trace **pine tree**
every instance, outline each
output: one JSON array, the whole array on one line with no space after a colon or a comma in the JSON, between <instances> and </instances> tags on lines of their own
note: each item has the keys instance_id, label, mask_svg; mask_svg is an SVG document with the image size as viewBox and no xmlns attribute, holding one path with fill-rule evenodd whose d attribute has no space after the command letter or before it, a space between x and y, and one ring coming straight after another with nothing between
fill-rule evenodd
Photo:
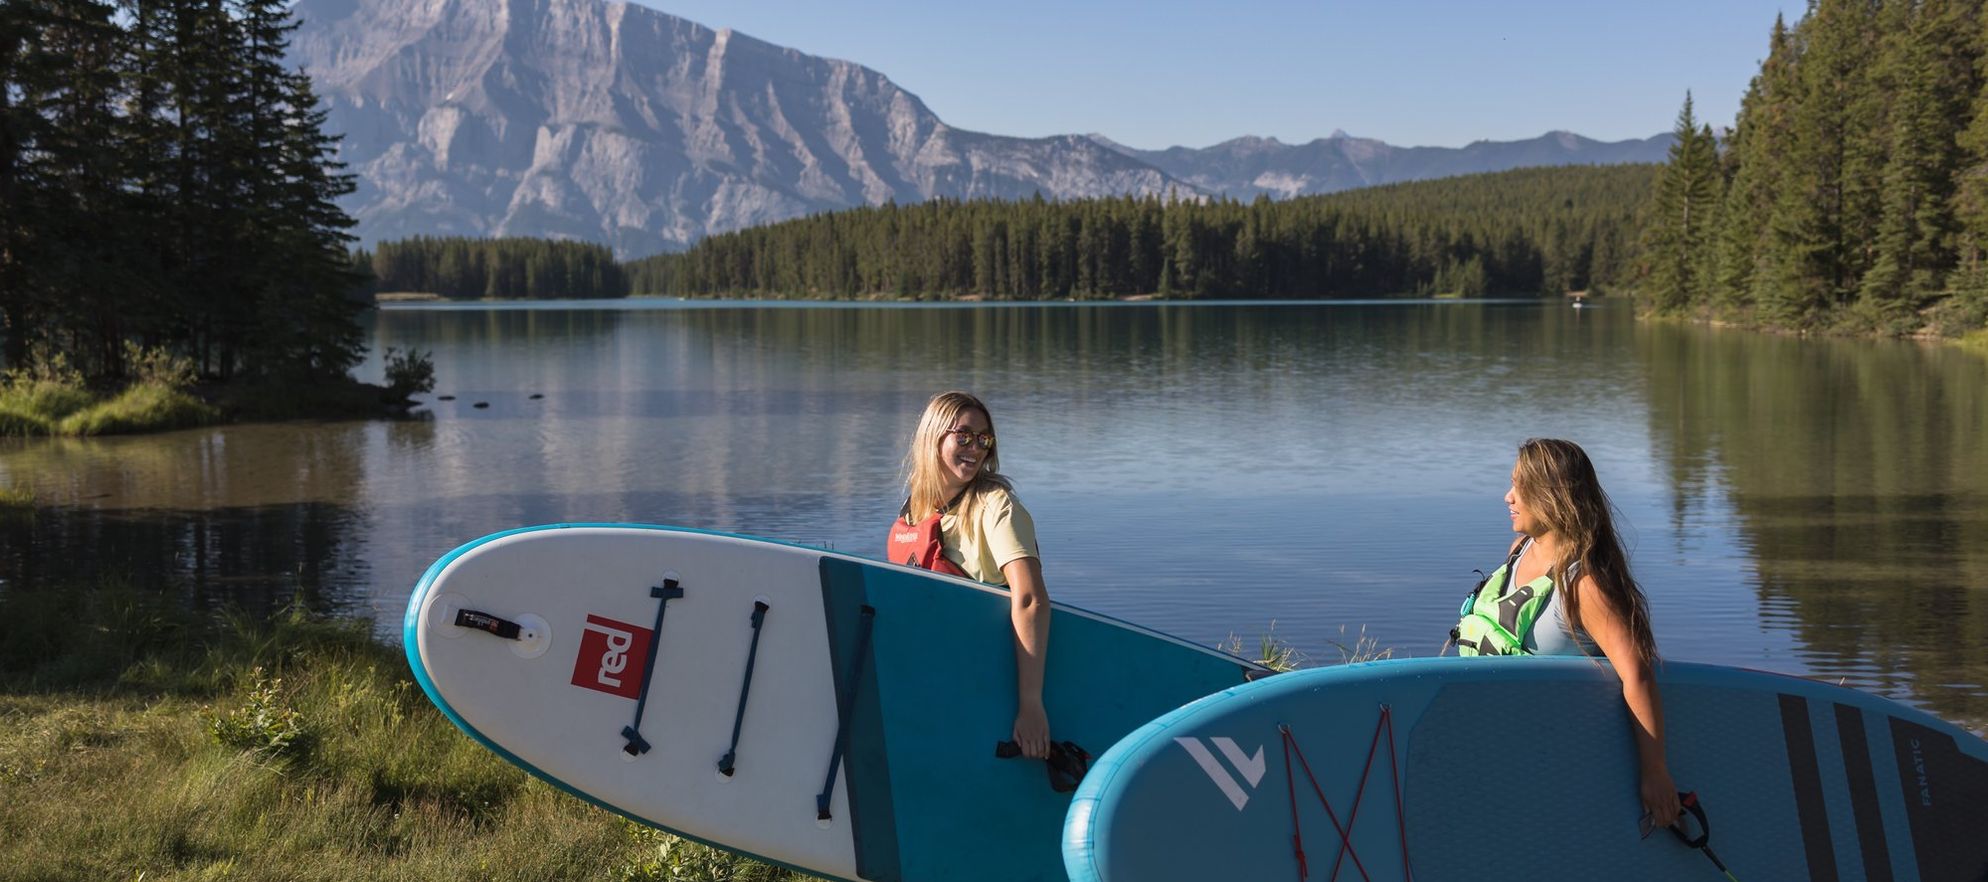
<instances>
[{"instance_id":1,"label":"pine tree","mask_svg":"<svg viewBox=\"0 0 1988 882\"><path fill-rule=\"evenodd\" d=\"M1793 76L1795 60L1791 37L1783 19L1777 15L1770 37L1770 51L1745 96L1723 158L1729 182L1720 215L1714 258L1713 304L1726 315L1737 315L1750 311L1757 299L1756 284L1778 276L1771 267L1766 234L1782 170L1780 155L1786 149L1796 82Z\"/></svg>"},{"instance_id":2,"label":"pine tree","mask_svg":"<svg viewBox=\"0 0 1988 882\"><path fill-rule=\"evenodd\" d=\"M112 22L112 8L91 0L33 0L0 4L0 318L5 321L7 365L22 366L36 341L60 346L73 364L92 375L121 375L125 314L116 299L136 281L123 248L95 233L107 219L117 218L128 210L124 143L129 137L119 108L126 54L123 35Z\"/></svg>"},{"instance_id":3,"label":"pine tree","mask_svg":"<svg viewBox=\"0 0 1988 882\"><path fill-rule=\"evenodd\" d=\"M1708 128L1701 127L1694 116L1691 96L1688 92L1676 123L1669 160L1659 178L1652 199L1644 253L1651 270L1645 289L1653 312L1676 313L1707 302L1709 288L1706 261L1713 223L1713 212L1722 194L1722 179L1715 140Z\"/></svg>"},{"instance_id":4,"label":"pine tree","mask_svg":"<svg viewBox=\"0 0 1988 882\"><path fill-rule=\"evenodd\" d=\"M1953 209L1953 184L1959 163L1957 140L1972 79L1966 4L1952 0L1925 0L1916 6L1903 0L1890 0L1884 9L1885 23L1878 78L1892 96L1890 157L1884 176L1882 213L1871 270L1863 278L1859 293L1860 309L1866 323L1893 330L1909 330L1917 307L1941 288L1954 262L1950 243L1957 227Z\"/></svg>"},{"instance_id":5,"label":"pine tree","mask_svg":"<svg viewBox=\"0 0 1988 882\"><path fill-rule=\"evenodd\" d=\"M1797 29L1800 55L1794 71L1794 91L1788 143L1776 161L1783 167L1768 224L1770 238L1766 245L1774 271L1759 289L1762 315L1772 324L1801 327L1819 322L1827 310L1847 299L1858 279L1851 231L1863 225L1858 215L1863 184L1850 178L1867 153L1860 145L1875 133L1854 130L1868 110L1869 79L1861 70L1869 54L1870 8L1866 0L1819 0Z\"/></svg>"},{"instance_id":6,"label":"pine tree","mask_svg":"<svg viewBox=\"0 0 1988 882\"><path fill-rule=\"evenodd\" d=\"M1958 136L1957 179L1952 203L1957 231L1954 238L1957 266L1953 281L1953 293L1972 324L1988 318L1988 52L1982 52L1978 57L1971 105L1966 116L1968 123ZM1988 46L1988 6L1976 12L1974 24L1964 31L1973 37L1977 48Z\"/></svg>"}]
</instances>

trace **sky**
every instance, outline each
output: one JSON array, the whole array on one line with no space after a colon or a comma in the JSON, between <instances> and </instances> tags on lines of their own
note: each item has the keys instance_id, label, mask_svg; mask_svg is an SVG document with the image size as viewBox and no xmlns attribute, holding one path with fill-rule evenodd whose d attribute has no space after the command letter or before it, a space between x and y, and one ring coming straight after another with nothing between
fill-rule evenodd
<instances>
[{"instance_id":1,"label":"sky","mask_svg":"<svg viewBox=\"0 0 1988 882\"><path fill-rule=\"evenodd\" d=\"M1225 0L1006 0L992 4L931 0L635 0L644 6L816 55L853 61L885 74L955 128L1021 137L1097 133L1136 148L1204 147L1247 134L1299 144L1339 130L1401 146L1460 146L1476 140L1519 140L1562 129L1609 142L1670 131L1688 89L1700 120L1729 126L1765 51L1777 12L1792 26L1807 8L1805 0Z\"/></svg>"}]
</instances>

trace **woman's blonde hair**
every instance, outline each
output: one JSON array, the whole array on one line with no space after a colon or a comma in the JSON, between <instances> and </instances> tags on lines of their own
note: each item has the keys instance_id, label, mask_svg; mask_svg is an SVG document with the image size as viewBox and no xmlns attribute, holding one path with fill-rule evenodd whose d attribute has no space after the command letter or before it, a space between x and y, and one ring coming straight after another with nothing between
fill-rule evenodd
<instances>
[{"instance_id":1,"label":"woman's blonde hair","mask_svg":"<svg viewBox=\"0 0 1988 882\"><path fill-rule=\"evenodd\" d=\"M1613 508L1585 451L1572 441L1532 438L1520 445L1513 480L1516 491L1548 529L1559 536L1561 557L1549 565L1554 584L1564 586L1561 597L1568 625L1581 628L1579 595L1564 578L1572 565L1578 562L1581 572L1593 580L1601 596L1627 624L1637 653L1645 663L1655 663L1657 655L1646 598L1631 574L1613 523Z\"/></svg>"},{"instance_id":2,"label":"woman's blonde hair","mask_svg":"<svg viewBox=\"0 0 1988 882\"><path fill-rule=\"evenodd\" d=\"M995 430L991 413L980 399L964 391L946 391L933 396L923 412L904 460L907 496L906 517L914 523L947 504L941 453L946 434L953 429L962 413L976 409L987 421L987 431L991 436ZM984 493L994 489L1012 490L1006 478L998 474L999 443L985 451L981 467L954 507L957 514L964 516L974 511Z\"/></svg>"}]
</instances>

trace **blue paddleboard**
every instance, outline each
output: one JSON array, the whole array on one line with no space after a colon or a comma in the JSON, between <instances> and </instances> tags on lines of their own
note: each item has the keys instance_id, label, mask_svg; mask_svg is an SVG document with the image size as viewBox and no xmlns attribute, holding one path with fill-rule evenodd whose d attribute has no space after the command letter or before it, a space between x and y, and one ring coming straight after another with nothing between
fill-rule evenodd
<instances>
[{"instance_id":1,"label":"blue paddleboard","mask_svg":"<svg viewBox=\"0 0 1988 882\"><path fill-rule=\"evenodd\" d=\"M1072 882L1190 879L1606 879L1610 881L1724 879L1707 855L1662 830L1642 837L1636 756L1619 682L1604 663L1579 658L1437 659L1383 661L1290 673L1228 689L1157 718L1109 749L1076 793L1065 825L1064 858ZM1988 742L1925 713L1870 694L1803 679L1740 669L1672 662L1660 671L1670 771L1680 789L1696 792L1709 822L1708 846L1738 880L1912 880L1966 882L1988 881Z\"/></svg>"},{"instance_id":2,"label":"blue paddleboard","mask_svg":"<svg viewBox=\"0 0 1988 882\"><path fill-rule=\"evenodd\" d=\"M995 744L1010 737L1016 707L1014 645L1007 592L986 585L817 549L726 534L644 525L587 524L534 527L483 537L445 555L426 572L409 600L404 639L410 666L433 702L458 726L504 758L583 798L650 825L816 875L841 880L1062 880L1059 834L1071 795L1054 791L1044 762L996 758ZM1099 751L1155 716L1242 680L1255 664L1058 603L1052 612L1045 697L1053 738Z\"/></svg>"}]
</instances>

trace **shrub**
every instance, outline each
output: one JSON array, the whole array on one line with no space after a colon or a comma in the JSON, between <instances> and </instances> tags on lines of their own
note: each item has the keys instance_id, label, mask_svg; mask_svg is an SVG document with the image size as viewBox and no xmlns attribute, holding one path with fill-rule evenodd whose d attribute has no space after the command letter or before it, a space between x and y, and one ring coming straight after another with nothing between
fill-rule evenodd
<instances>
[{"instance_id":1,"label":"shrub","mask_svg":"<svg viewBox=\"0 0 1988 882\"><path fill-rule=\"evenodd\" d=\"M0 375L0 436L28 436L53 434L57 421L96 403L97 397L89 392L80 373L73 368L65 355L38 345L23 364L9 369Z\"/></svg>"},{"instance_id":2,"label":"shrub","mask_svg":"<svg viewBox=\"0 0 1988 882\"><path fill-rule=\"evenodd\" d=\"M408 400L412 395L429 392L434 388L435 372L431 352L426 353L411 348L404 353L392 346L385 350L385 374L389 395L393 400L400 401Z\"/></svg>"},{"instance_id":3,"label":"shrub","mask_svg":"<svg viewBox=\"0 0 1988 882\"><path fill-rule=\"evenodd\" d=\"M0 437L28 437L52 434L53 426L49 420L29 410L22 404L13 400L4 393L0 393Z\"/></svg>"},{"instance_id":4,"label":"shrub","mask_svg":"<svg viewBox=\"0 0 1988 882\"><path fill-rule=\"evenodd\" d=\"M266 677L263 668L257 666L249 673L254 682L242 706L225 714L206 709L202 713L211 736L222 746L273 757L299 752L309 738L301 713L280 703L282 679Z\"/></svg>"},{"instance_id":5,"label":"shrub","mask_svg":"<svg viewBox=\"0 0 1988 882\"><path fill-rule=\"evenodd\" d=\"M55 431L67 435L87 436L164 430L201 425L214 420L218 415L215 409L182 391L155 384L142 384L132 386L110 400L68 416L55 423Z\"/></svg>"},{"instance_id":6,"label":"shrub","mask_svg":"<svg viewBox=\"0 0 1988 882\"><path fill-rule=\"evenodd\" d=\"M156 385L174 389L183 389L192 386L198 375L191 357L175 354L164 347L145 348L126 340L124 346L124 357L135 385Z\"/></svg>"}]
</instances>

